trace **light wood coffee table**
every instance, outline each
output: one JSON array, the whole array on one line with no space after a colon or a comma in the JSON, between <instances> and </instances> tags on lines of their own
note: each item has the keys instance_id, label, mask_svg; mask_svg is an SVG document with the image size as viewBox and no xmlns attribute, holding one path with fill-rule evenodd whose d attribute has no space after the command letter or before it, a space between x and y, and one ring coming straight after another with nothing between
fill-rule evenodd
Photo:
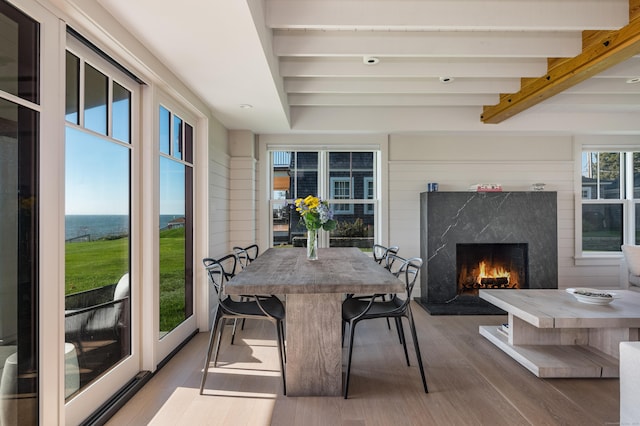
<instances>
[{"instance_id":1,"label":"light wood coffee table","mask_svg":"<svg viewBox=\"0 0 640 426\"><path fill-rule=\"evenodd\" d=\"M500 326L480 326L480 334L486 338L537 376L549 378L572 377L619 377L619 343L623 341L638 341L640 324L640 293L626 290L614 290L620 296L607 305L595 305L578 302L575 297L564 290L480 290L479 297L508 312L508 332L504 332Z\"/></svg>"}]
</instances>

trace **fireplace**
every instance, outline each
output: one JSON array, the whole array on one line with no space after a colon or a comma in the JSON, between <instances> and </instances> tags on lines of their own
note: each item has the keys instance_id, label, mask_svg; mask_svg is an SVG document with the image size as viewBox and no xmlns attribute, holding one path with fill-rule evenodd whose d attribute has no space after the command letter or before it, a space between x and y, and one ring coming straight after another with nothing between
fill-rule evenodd
<instances>
[{"instance_id":1,"label":"fireplace","mask_svg":"<svg viewBox=\"0 0 640 426\"><path fill-rule=\"evenodd\" d=\"M528 271L527 244L518 243L514 244L491 243L487 244L471 244L457 243L456 248L456 263L457 295L466 295L477 296L479 289L519 289L528 288Z\"/></svg>"},{"instance_id":2,"label":"fireplace","mask_svg":"<svg viewBox=\"0 0 640 426\"><path fill-rule=\"evenodd\" d=\"M477 296L480 288L498 288L510 291L529 289L558 288L557 231L557 193L548 191L479 193L475 192L422 192L421 197L420 247L423 264L420 275L421 296L416 301L433 315L500 314L505 313ZM487 269L496 270L486 274Z\"/></svg>"}]
</instances>

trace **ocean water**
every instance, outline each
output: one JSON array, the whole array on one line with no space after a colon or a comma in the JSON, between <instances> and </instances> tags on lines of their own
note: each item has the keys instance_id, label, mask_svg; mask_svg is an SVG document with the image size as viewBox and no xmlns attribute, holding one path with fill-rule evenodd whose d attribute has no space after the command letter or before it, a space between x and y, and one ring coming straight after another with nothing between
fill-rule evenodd
<instances>
[{"instance_id":1,"label":"ocean water","mask_svg":"<svg viewBox=\"0 0 640 426\"><path fill-rule=\"evenodd\" d=\"M65 240L72 240L83 241L94 240L110 236L120 236L129 234L129 216L123 215L65 215ZM170 221L182 216L180 215L160 215L160 229L165 228Z\"/></svg>"}]
</instances>

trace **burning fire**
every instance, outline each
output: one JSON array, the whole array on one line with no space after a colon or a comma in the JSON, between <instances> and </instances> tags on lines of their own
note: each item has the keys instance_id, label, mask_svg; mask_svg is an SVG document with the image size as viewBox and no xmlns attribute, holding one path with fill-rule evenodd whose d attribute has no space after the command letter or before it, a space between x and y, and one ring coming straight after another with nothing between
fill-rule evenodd
<instances>
[{"instance_id":1,"label":"burning fire","mask_svg":"<svg viewBox=\"0 0 640 426\"><path fill-rule=\"evenodd\" d=\"M510 277L510 272L502 267L489 267L485 261L481 261L479 265L479 271L476 282L480 285L483 278L507 278L508 282Z\"/></svg>"}]
</instances>

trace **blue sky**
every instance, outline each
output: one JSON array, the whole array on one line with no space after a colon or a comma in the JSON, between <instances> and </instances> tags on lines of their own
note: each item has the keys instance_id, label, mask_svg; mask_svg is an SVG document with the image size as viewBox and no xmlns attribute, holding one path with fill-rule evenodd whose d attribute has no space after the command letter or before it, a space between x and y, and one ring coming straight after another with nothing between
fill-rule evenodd
<instances>
[{"instance_id":1,"label":"blue sky","mask_svg":"<svg viewBox=\"0 0 640 426\"><path fill-rule=\"evenodd\" d=\"M66 127L66 138L65 215L125 215L129 213L129 162L130 148L72 127ZM185 178L184 165L170 159L162 157L161 161L160 192L160 214L184 215L184 184ZM101 133L106 133L105 107L102 106L85 111L85 127ZM129 131L127 124L113 129L113 136L121 140L127 140ZM121 103L117 101L114 105L114 118L122 113L115 105ZM129 122L125 119L113 122ZM71 122L74 118L67 117Z\"/></svg>"}]
</instances>

